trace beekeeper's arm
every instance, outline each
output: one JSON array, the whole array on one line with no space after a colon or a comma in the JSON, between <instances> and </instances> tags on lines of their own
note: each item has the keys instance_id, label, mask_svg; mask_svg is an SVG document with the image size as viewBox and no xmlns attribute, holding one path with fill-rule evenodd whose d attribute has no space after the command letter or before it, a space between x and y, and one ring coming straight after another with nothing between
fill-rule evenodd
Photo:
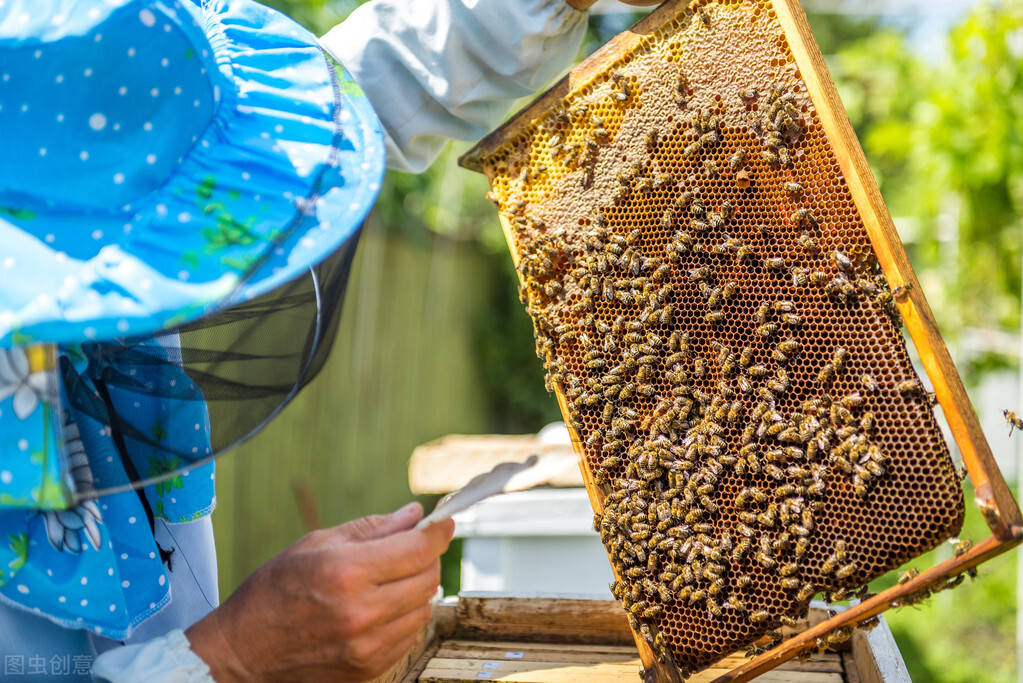
<instances>
[{"instance_id":1,"label":"beekeeper's arm","mask_svg":"<svg viewBox=\"0 0 1023 683\"><path fill-rule=\"evenodd\" d=\"M564 0L374 0L355 10L348 19L321 38L321 46L340 62L362 87L381 120L387 141L389 168L419 173L429 166L450 139L477 141L506 118L515 100L538 93L564 72L577 56L586 28L586 13L573 8Z\"/></svg>"}]
</instances>

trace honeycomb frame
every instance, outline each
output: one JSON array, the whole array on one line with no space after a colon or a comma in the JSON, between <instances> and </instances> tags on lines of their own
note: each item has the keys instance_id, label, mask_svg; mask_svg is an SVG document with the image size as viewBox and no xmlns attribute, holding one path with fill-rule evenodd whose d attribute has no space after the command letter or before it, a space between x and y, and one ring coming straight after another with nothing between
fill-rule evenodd
<instances>
[{"instance_id":1,"label":"honeycomb frame","mask_svg":"<svg viewBox=\"0 0 1023 683\"><path fill-rule=\"evenodd\" d=\"M630 105L642 109L643 97L656 97L661 104L673 96L671 89L673 78L681 70L688 76L684 89L681 85L675 90L682 99L697 100L697 107L706 111L718 111L725 120L732 115L720 131L718 144L731 152L741 146L754 156L738 166L754 178L752 194L771 181L777 186L783 176L803 186L805 195L821 194L840 197L838 213L846 212L845 218L835 215L835 206L810 202L810 209L825 227L814 236L822 243L824 255L838 249L848 253L871 251L883 275L895 293L893 304L906 327L914 343L961 452L968 473L976 489L978 502L995 535L967 552L883 593L868 599L833 619L786 640L774 650L755 659L721 680L746 680L815 644L837 628L862 621L940 580L959 574L975 564L1010 548L1019 541L1021 514L994 461L955 369L947 352L884 205L801 10L795 0L729 1L701 1L689 3L673 0L664 4L628 31L615 38L575 69L562 81L477 146L462 159L463 166L486 173L491 183L492 191L502 203L500 217L514 259L521 268L524 243L546 229L546 225L565 226L569 230L590 228L592 216L579 215L579 207L602 206L600 214L611 229L629 209L630 196L609 198L615 184L608 181L609 170L599 168L601 154L609 156L606 151L622 152L621 160L612 159L610 163L625 166L626 162L643 156L642 146L648 146L647 157L655 160L659 171L673 174L667 188L658 188L655 172L648 172L653 186L638 190L659 201L656 211L647 211L638 244L649 248L651 243L663 250L665 240L648 239L648 233L657 232L651 217L672 206L667 202L680 193L684 183L699 176L701 168L685 162L681 126L671 127L675 115L681 119L680 112L662 107L644 120L647 127L655 126L661 140L643 140L635 126L627 130L631 135L621 136L621 129L642 118L642 114L616 115L606 109L574 115L569 104L591 104L601 99L622 103L620 107L628 114ZM783 174L762 157L763 145L741 132L741 122L736 122L734 114L741 109L747 111L768 104L762 99L747 103L741 95L742 86L733 82L746 76L747 84L754 73L761 93L775 82L780 82L795 95L793 100L806 124L798 140L791 145L794 158L791 173ZM657 67L644 60L687 31L691 34L686 44L678 40L680 50L688 50L690 58L700 57L710 62L725 54L734 72L701 80L702 72L687 70L681 60L675 70L669 65L650 78ZM565 173L563 177L591 175L580 180L578 188L570 188L564 183L546 191L536 190L538 176L560 163L552 151L551 139L557 135L562 146L579 145L577 155L588 146L594 150L592 163L588 160ZM933 486L935 476L948 474L949 459L933 416L924 401L914 404L916 421L925 423L921 438L930 439L930 446L900 450L895 457L905 459L907 451L925 452L934 461L942 461L924 482ZM890 553L884 562L859 576L856 584L882 574L932 547L942 534L955 534L961 521L961 512L950 516L927 540ZM734 202L740 215L744 206L735 169L726 167L732 156L723 152L717 156L717 174L700 180L701 188L709 186L717 201L707 203L719 206L724 196L739 199ZM877 361L877 348L867 362L856 366L856 376L867 370L885 380L885 400L891 402L902 400L889 390L898 379L914 377L903 346L898 362ZM783 212L767 212L740 220L774 224L775 232L795 228L795 211L806 205L774 190L769 202L785 208ZM594 472L599 469L579 430L571 429L576 450L587 465L582 468L595 512L604 511L604 493L594 480ZM636 638L650 680L677 680L681 673L673 657L660 661L644 638L637 633ZM694 658L681 669L700 668L761 633L764 629L746 629L743 638L725 639L704 658ZM792 262L805 261L793 255L793 240L791 234L774 245L749 239L760 259L785 258ZM881 315L861 316L860 324L869 317L875 335L901 338L894 326ZM812 374L790 372L796 395L802 398L811 397ZM529 206L533 225L527 225L518 212L509 209L516 181L522 188L515 200ZM689 316L686 321L699 339L714 337L712 325ZM745 317L748 328L752 301L736 302L729 312L732 317ZM845 336L842 345L851 347L851 356L861 361L869 355L854 347L864 334ZM699 299L690 292L680 296L683 313L700 310ZM569 402L561 385L555 392L568 422L572 422ZM800 299L799 288L795 284L790 288L779 283L773 292L782 291L794 300ZM515 155L528 149L533 158L528 165L514 166ZM744 19L751 19L759 30L743 35L740 30ZM813 155L809 175L797 175L803 167L805 155ZM806 354L813 357L815 371L828 360L818 352ZM883 516L900 514L897 495ZM703 91L717 86L716 99L700 98ZM726 231L747 236L751 234L749 225ZM725 36L714 33L719 24L732 32ZM770 56L769 66L756 61L766 53ZM599 140L593 139L594 128L603 129ZM794 399L786 407L794 411L800 400ZM761 272L753 280L770 278L770 273ZM768 204L764 197L754 199L758 206ZM735 19L741 11L749 11L751 16ZM743 40L760 43L750 50ZM832 520L820 524L826 529L835 526ZM699 349L701 355L710 356L709 347ZM816 548L817 562L821 561L822 548ZM887 425L878 431L888 434L892 429ZM770 587L758 583L763 592L770 592ZM821 350L825 343L807 345ZM638 61L648 70L635 70ZM820 297L807 296L820 306ZM834 224L850 224L839 231ZM768 349L759 347L761 359ZM548 211L543 210L553 203L559 205ZM730 86L725 94L722 84L727 82ZM555 133L549 135L543 127L551 128ZM899 352L897 343L890 351ZM863 334L861 327L851 331ZM708 627L696 620L702 630ZM700 39L701 30L709 34ZM530 136L538 138L543 144L537 143ZM882 331L876 326L890 326ZM720 282L729 281L726 274ZM743 268L732 264L733 270ZM735 488L727 492L734 496ZM619 137L628 137L619 143Z\"/></svg>"}]
</instances>

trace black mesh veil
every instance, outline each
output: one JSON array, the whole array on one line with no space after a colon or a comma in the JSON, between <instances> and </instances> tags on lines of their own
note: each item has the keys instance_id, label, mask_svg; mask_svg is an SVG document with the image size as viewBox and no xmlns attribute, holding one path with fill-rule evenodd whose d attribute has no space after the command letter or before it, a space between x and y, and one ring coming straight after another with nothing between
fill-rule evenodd
<instances>
[{"instance_id":1,"label":"black mesh veil","mask_svg":"<svg viewBox=\"0 0 1023 683\"><path fill-rule=\"evenodd\" d=\"M246 303L219 311L160 336L81 345L88 367L63 360L61 372L72 412L109 424L124 463L125 476L117 481L95 481L95 487L74 492L79 500L155 484L206 463L259 432L319 372L327 358L337 332L346 287L358 241L357 233L332 255L296 279ZM143 397L151 405L165 398L168 409L208 415L210 440L204 449L153 428L150 421L135 411ZM134 450L159 455L158 461L169 464L159 472L139 466L130 455Z\"/></svg>"}]
</instances>

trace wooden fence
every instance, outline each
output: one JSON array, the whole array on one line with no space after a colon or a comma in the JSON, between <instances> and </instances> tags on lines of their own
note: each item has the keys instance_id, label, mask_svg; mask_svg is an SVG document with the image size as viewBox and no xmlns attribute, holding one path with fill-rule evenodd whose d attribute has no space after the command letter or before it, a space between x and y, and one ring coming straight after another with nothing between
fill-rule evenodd
<instances>
[{"instance_id":1,"label":"wooden fence","mask_svg":"<svg viewBox=\"0 0 1023 683\"><path fill-rule=\"evenodd\" d=\"M385 233L371 222L364 233L354 266L335 347L319 377L261 434L217 462L218 509L213 516L219 557L221 594L225 598L243 579L267 559L300 537L317 514L323 525L333 525L362 515L389 511L409 501L406 465L413 446L451 432L475 433L488 431L487 405L472 356L471 315L486 302L494 279L486 274L484 259L473 247L439 238L418 245Z\"/></svg>"}]
</instances>

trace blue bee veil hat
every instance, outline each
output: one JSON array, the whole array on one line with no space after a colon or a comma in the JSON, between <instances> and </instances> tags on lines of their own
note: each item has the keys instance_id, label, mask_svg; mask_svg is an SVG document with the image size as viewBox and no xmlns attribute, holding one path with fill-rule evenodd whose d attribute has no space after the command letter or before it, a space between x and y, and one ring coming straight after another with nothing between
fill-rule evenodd
<instances>
[{"instance_id":1,"label":"blue bee veil hat","mask_svg":"<svg viewBox=\"0 0 1023 683\"><path fill-rule=\"evenodd\" d=\"M378 119L360 89L342 69L335 69L312 35L279 13L250 0L4 0L0 2L0 212L0 348L13 349L11 387L23 387L39 374L20 361L19 348L42 342L75 346L73 356L118 391L202 403L213 415L211 452L175 449L166 439L155 445L179 459L167 472L129 472L127 481L95 481L94 491L136 485L220 452L252 434L313 375L326 354L361 224L379 191L384 165L384 145ZM122 419L122 431L139 440L154 442L149 425L138 426L90 386L87 391L70 381L71 403L101 421ZM193 382L138 382L139 366L183 365ZM52 480L42 492L59 490L68 476L52 457L44 463ZM180 348L166 355L163 346L137 342L173 330ZM59 447L58 419L39 427ZM0 416L3 412L4 365L0 363ZM29 393L11 390L24 406Z\"/></svg>"},{"instance_id":2,"label":"blue bee veil hat","mask_svg":"<svg viewBox=\"0 0 1023 683\"><path fill-rule=\"evenodd\" d=\"M151 333L182 324L230 304L247 301L292 279L330 254L353 235L375 199L383 169L383 143L377 119L353 82L338 82L312 35L281 15L254 2L212 0L203 2L8 0L0 18L0 129L5 133L0 168L0 232L6 249L0 267L5 284L0 290L0 345L106 339Z\"/></svg>"},{"instance_id":3,"label":"blue bee veil hat","mask_svg":"<svg viewBox=\"0 0 1023 683\"><path fill-rule=\"evenodd\" d=\"M258 431L315 375L330 349L360 228L379 190L384 167L384 144L378 120L357 84L325 55L311 34L284 16L251 0L0 0L0 419L0 600L42 615L62 625L121 639L169 602L168 558L152 539L153 519L181 524L207 515L214 506L212 458Z\"/></svg>"}]
</instances>

